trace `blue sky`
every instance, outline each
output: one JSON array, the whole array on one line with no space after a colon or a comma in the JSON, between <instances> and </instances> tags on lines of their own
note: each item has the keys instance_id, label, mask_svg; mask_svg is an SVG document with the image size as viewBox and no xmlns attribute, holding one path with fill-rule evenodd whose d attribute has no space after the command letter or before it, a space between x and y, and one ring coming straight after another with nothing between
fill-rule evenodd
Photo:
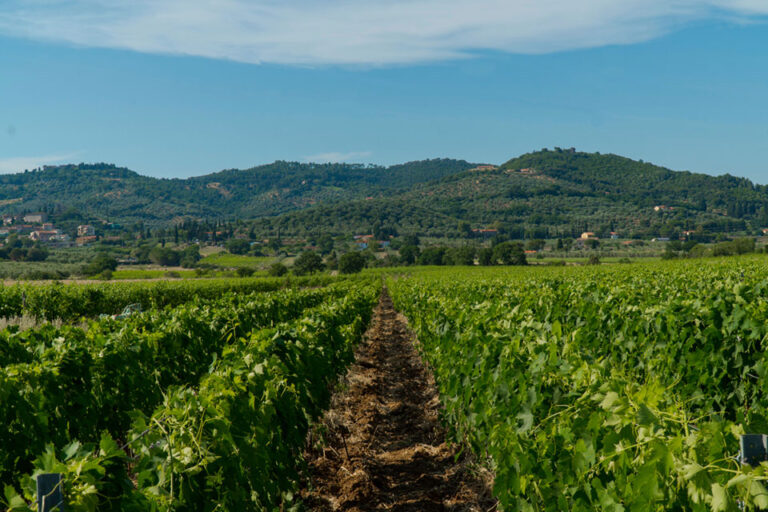
<instances>
[{"instance_id":1,"label":"blue sky","mask_svg":"<svg viewBox=\"0 0 768 512\"><path fill-rule=\"evenodd\" d=\"M233 167L244 168L276 160L369 162L383 164L438 157L462 158L475 162L500 163L523 152L557 146L621 154L678 169L718 174L728 172L768 184L768 0L581 0L541 0L535 3L523 0L356 0L249 0L133 0L5 0L0 5L0 172L17 172L43 164L107 161L157 177L185 177Z\"/></svg>"}]
</instances>

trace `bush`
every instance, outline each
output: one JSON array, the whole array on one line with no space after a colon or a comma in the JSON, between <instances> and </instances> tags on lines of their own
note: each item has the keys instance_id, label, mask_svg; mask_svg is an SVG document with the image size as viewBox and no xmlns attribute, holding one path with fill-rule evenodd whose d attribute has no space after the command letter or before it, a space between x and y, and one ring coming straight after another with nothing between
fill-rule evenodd
<instances>
[{"instance_id":1,"label":"bush","mask_svg":"<svg viewBox=\"0 0 768 512\"><path fill-rule=\"evenodd\" d=\"M288 270L284 264L278 262L273 264L269 267L268 272L270 276L279 277L287 274Z\"/></svg>"},{"instance_id":2,"label":"bush","mask_svg":"<svg viewBox=\"0 0 768 512\"><path fill-rule=\"evenodd\" d=\"M236 272L239 277L249 277L253 275L255 271L253 268L245 267L240 267L238 268L237 268Z\"/></svg>"},{"instance_id":3,"label":"bush","mask_svg":"<svg viewBox=\"0 0 768 512\"><path fill-rule=\"evenodd\" d=\"M595 255L591 255L588 260L587 263L589 265L600 265L600 260L599 256Z\"/></svg>"},{"instance_id":4,"label":"bush","mask_svg":"<svg viewBox=\"0 0 768 512\"><path fill-rule=\"evenodd\" d=\"M116 259L106 254L102 253L96 256L90 263L83 268L83 274L87 276L93 276L102 273L106 270L114 271L117 267L117 263Z\"/></svg>"}]
</instances>

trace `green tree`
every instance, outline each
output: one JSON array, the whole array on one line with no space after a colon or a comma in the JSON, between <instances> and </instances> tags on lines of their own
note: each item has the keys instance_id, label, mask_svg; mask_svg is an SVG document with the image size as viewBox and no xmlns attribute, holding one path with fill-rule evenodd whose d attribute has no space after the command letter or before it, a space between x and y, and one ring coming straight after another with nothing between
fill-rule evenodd
<instances>
[{"instance_id":1,"label":"green tree","mask_svg":"<svg viewBox=\"0 0 768 512\"><path fill-rule=\"evenodd\" d=\"M448 254L451 264L456 265L462 265L469 266L474 265L474 261L476 252L475 248L471 246L462 246L464 247L456 248L452 249Z\"/></svg>"},{"instance_id":2,"label":"green tree","mask_svg":"<svg viewBox=\"0 0 768 512\"><path fill-rule=\"evenodd\" d=\"M480 265L486 266L493 265L494 263L493 255L494 251L492 248L481 248L478 252L478 258Z\"/></svg>"},{"instance_id":3,"label":"green tree","mask_svg":"<svg viewBox=\"0 0 768 512\"><path fill-rule=\"evenodd\" d=\"M180 263L182 267L186 268L190 268L194 267L201 258L199 251L199 246L195 244L190 246L186 248L180 252Z\"/></svg>"},{"instance_id":4,"label":"green tree","mask_svg":"<svg viewBox=\"0 0 768 512\"><path fill-rule=\"evenodd\" d=\"M366 266L366 260L364 256L358 252L350 252L342 255L338 261L338 268L341 274L346 274L358 273Z\"/></svg>"},{"instance_id":5,"label":"green tree","mask_svg":"<svg viewBox=\"0 0 768 512\"><path fill-rule=\"evenodd\" d=\"M404 245L399 251L400 259L403 264L410 265L416 262L419 257L420 253L418 246L414 245Z\"/></svg>"},{"instance_id":6,"label":"green tree","mask_svg":"<svg viewBox=\"0 0 768 512\"><path fill-rule=\"evenodd\" d=\"M321 256L313 251L305 251L299 255L294 262L293 269L293 274L300 275L310 274L322 270L324 266Z\"/></svg>"},{"instance_id":7,"label":"green tree","mask_svg":"<svg viewBox=\"0 0 768 512\"><path fill-rule=\"evenodd\" d=\"M164 248L156 245L149 253L149 258L152 263L163 266L174 266L179 265L180 259L180 253L177 252L169 248Z\"/></svg>"},{"instance_id":8,"label":"green tree","mask_svg":"<svg viewBox=\"0 0 768 512\"><path fill-rule=\"evenodd\" d=\"M88 276L99 274L107 270L114 271L117 267L117 260L105 253L99 253L90 263L83 268L83 274Z\"/></svg>"},{"instance_id":9,"label":"green tree","mask_svg":"<svg viewBox=\"0 0 768 512\"><path fill-rule=\"evenodd\" d=\"M242 255L247 253L250 249L250 244L247 240L241 239L231 239L226 242L225 247L230 254L235 254Z\"/></svg>"},{"instance_id":10,"label":"green tree","mask_svg":"<svg viewBox=\"0 0 768 512\"><path fill-rule=\"evenodd\" d=\"M493 250L493 257L494 261L500 262L505 265L526 265L527 262L522 244L518 242L503 242L503 243L496 245Z\"/></svg>"},{"instance_id":11,"label":"green tree","mask_svg":"<svg viewBox=\"0 0 768 512\"><path fill-rule=\"evenodd\" d=\"M420 265L442 265L446 264L445 257L447 249L444 247L429 247L424 249L421 253L419 257L418 261Z\"/></svg>"},{"instance_id":12,"label":"green tree","mask_svg":"<svg viewBox=\"0 0 768 512\"><path fill-rule=\"evenodd\" d=\"M334 248L334 241L332 236L328 234L323 234L320 238L318 242L318 246L321 254L328 254L332 252Z\"/></svg>"}]
</instances>

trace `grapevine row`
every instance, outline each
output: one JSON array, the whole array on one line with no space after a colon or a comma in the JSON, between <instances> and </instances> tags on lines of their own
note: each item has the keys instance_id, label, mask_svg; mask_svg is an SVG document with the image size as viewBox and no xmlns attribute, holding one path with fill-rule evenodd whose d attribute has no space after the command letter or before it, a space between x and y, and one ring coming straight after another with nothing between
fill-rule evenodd
<instances>
[{"instance_id":1,"label":"grapevine row","mask_svg":"<svg viewBox=\"0 0 768 512\"><path fill-rule=\"evenodd\" d=\"M103 430L117 438L124 438L134 412L150 413L162 400L164 391L171 385L196 384L220 354L227 343L254 330L297 318L307 309L342 295L345 289L337 286L321 290L291 290L244 296L233 294L214 300L198 300L171 310L157 310L118 322L111 320L93 321L88 330L66 326L56 332L44 328L48 339L22 352L27 361L5 365L0 371L0 417L5 418L4 428L0 433L0 445L8 448L0 451L0 480L7 482L13 475L30 471L32 459L41 454L47 442L60 447L74 440L85 442L96 441Z\"/></svg>"},{"instance_id":2,"label":"grapevine row","mask_svg":"<svg viewBox=\"0 0 768 512\"><path fill-rule=\"evenodd\" d=\"M213 298L232 292L245 293L271 291L290 286L322 286L338 279L328 276L305 276L307 277L274 278L210 279L151 282L115 282L95 284L57 284L0 286L0 318L10 318L28 315L38 319L70 321L118 312L129 303L141 303L145 308L156 307L177 306L190 300L194 297Z\"/></svg>"},{"instance_id":3,"label":"grapevine row","mask_svg":"<svg viewBox=\"0 0 768 512\"><path fill-rule=\"evenodd\" d=\"M752 468L738 464L739 435L748 431L768 432L768 394L765 386L768 364L763 344L768 334L768 281L758 263L744 262L707 267L683 265L573 271L513 271L501 278L479 272L394 280L389 284L396 306L407 315L419 338L422 351L435 372L449 424L496 472L495 490L504 510L737 510L739 502L748 509L768 506L767 466Z\"/></svg>"}]
</instances>

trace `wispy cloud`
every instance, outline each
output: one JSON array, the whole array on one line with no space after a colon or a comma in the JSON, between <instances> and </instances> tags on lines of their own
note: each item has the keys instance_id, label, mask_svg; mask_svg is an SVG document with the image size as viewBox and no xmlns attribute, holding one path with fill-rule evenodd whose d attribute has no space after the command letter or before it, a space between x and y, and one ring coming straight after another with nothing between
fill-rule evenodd
<instances>
[{"instance_id":1,"label":"wispy cloud","mask_svg":"<svg viewBox=\"0 0 768 512\"><path fill-rule=\"evenodd\" d=\"M25 170L29 170L46 165L57 164L69 161L79 156L82 152L72 152L64 154L24 157L0 158L0 173L11 173L22 172Z\"/></svg>"},{"instance_id":2,"label":"wispy cloud","mask_svg":"<svg viewBox=\"0 0 768 512\"><path fill-rule=\"evenodd\" d=\"M322 163L343 162L358 161L370 157L372 153L369 151L359 151L357 152L330 152L311 155L304 158L306 162Z\"/></svg>"},{"instance_id":3,"label":"wispy cloud","mask_svg":"<svg viewBox=\"0 0 768 512\"><path fill-rule=\"evenodd\" d=\"M470 57L477 51L488 50L521 53L540 53L616 44L627 44L650 40L692 21L715 18L748 21L768 15L767 0L4 0L0 6L0 33L21 37L62 42L83 46L127 49L141 52L191 55L253 63L263 62L308 65L391 65Z\"/></svg>"}]
</instances>

